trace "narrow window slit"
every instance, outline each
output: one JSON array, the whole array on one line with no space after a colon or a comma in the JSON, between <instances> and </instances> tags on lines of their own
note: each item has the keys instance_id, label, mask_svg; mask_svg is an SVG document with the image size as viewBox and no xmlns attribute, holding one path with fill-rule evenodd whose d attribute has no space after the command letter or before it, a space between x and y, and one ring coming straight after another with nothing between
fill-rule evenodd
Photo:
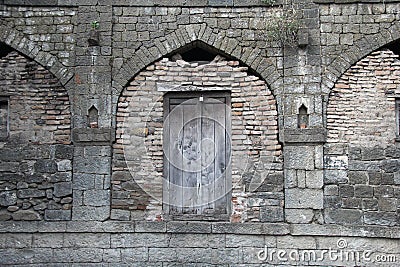
<instances>
[{"instance_id":1,"label":"narrow window slit","mask_svg":"<svg viewBox=\"0 0 400 267\"><path fill-rule=\"evenodd\" d=\"M298 114L298 128L303 129L308 128L309 120L308 110L306 106L303 104L302 104L299 109Z\"/></svg>"},{"instance_id":2,"label":"narrow window slit","mask_svg":"<svg viewBox=\"0 0 400 267\"><path fill-rule=\"evenodd\" d=\"M88 126L91 128L98 128L98 111L96 107L95 106L91 106L91 107L88 111Z\"/></svg>"}]
</instances>

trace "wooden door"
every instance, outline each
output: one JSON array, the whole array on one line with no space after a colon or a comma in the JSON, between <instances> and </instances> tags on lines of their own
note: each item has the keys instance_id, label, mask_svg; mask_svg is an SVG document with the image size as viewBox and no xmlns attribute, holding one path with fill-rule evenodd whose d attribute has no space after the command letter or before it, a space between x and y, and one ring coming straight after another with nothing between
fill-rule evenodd
<instances>
[{"instance_id":1,"label":"wooden door","mask_svg":"<svg viewBox=\"0 0 400 267\"><path fill-rule=\"evenodd\" d=\"M230 175L230 151L231 147L230 134L230 99L228 93L191 93L190 95L184 94L169 94L165 96L164 145L164 164L165 178L164 190L164 201L166 209L170 215L189 215L193 219L193 215L209 216L214 217L228 214L231 188Z\"/></svg>"}]
</instances>

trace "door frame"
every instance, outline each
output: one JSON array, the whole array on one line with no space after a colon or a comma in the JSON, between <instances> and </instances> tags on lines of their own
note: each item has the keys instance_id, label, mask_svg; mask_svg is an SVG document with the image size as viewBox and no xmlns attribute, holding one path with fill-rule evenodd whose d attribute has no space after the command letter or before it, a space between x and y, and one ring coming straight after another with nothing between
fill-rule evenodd
<instances>
[{"instance_id":1,"label":"door frame","mask_svg":"<svg viewBox=\"0 0 400 267\"><path fill-rule=\"evenodd\" d=\"M170 99L183 98L181 99L190 98L198 98L202 96L205 97L225 98L225 103L229 108L225 118L226 121L225 130L228 134L226 134L226 141L228 141L229 147L227 151L228 160L225 172L225 183L227 190L226 199L225 214L186 214L174 215L170 214L169 204L164 199L170 196L166 189L165 182L169 181L169 176L168 169L166 165L168 161L165 152L164 148L169 145L169 140L167 140L165 131L169 126L163 124L163 198L163 210L165 219L170 220L195 220L218 221L229 221L232 208L231 197L232 199L232 175L231 164L232 150L231 129L232 125L231 102L231 92L226 90L217 91L189 91L169 92L163 95L163 114L164 122L170 112Z\"/></svg>"}]
</instances>

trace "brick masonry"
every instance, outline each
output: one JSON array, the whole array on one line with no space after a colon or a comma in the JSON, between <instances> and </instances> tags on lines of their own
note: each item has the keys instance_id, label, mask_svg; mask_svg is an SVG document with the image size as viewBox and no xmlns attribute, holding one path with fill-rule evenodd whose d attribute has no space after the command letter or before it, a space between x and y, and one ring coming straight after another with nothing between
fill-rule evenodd
<instances>
[{"instance_id":1,"label":"brick masonry","mask_svg":"<svg viewBox=\"0 0 400 267\"><path fill-rule=\"evenodd\" d=\"M395 99L398 95L398 60L396 44L400 38L399 0L341 0L289 1L296 11L301 27L301 41L298 46L283 46L279 43L267 41L268 29L266 25L280 10L280 0L273 7L258 0L178 0L174 1L48 0L0 0L0 47L8 46L13 52L0 51L0 202L0 265L109 266L280 266L282 259L261 260L257 258L264 248L303 251L311 255L325 249L342 247L352 251L372 251L374 256L386 256L386 263L375 257L372 262L345 262L337 260L284 262L288 265L357 266L397 266L399 258L399 157L396 130ZM162 172L162 92L186 87L193 91L229 89L232 97L233 154L232 171L233 191L231 218L225 222L173 221L164 216L161 204L140 190L136 182L144 182L159 197ZM184 53L196 46L201 46L219 55L216 61L203 65L171 59L177 53ZM123 149L127 136L141 141L132 150L138 162L124 159ZM258 191L250 192L248 181L257 176L259 170L267 178ZM299 129L299 123L305 107L308 127ZM249 162L248 168L241 168L244 153ZM133 132L126 128L125 120L135 127ZM126 161L137 168L129 173ZM150 113L153 120L145 120Z\"/></svg>"},{"instance_id":2,"label":"brick masonry","mask_svg":"<svg viewBox=\"0 0 400 267\"><path fill-rule=\"evenodd\" d=\"M339 79L332 91L327 110L327 124L328 134L325 149L325 183L324 198L326 219L327 223L368 224L373 224L394 226L399 224L399 191L397 154L399 149L397 143L398 136L395 109L395 100L398 93L400 66L399 56L388 50L381 50L372 53L352 67Z\"/></svg>"},{"instance_id":3,"label":"brick masonry","mask_svg":"<svg viewBox=\"0 0 400 267\"><path fill-rule=\"evenodd\" d=\"M71 219L72 195L72 164L73 148L70 144L70 125L71 121L70 104L67 92L53 75L33 61L26 58L15 52L12 52L0 59L0 88L3 99L8 102L7 116L2 118L8 121L7 134L3 135L1 148L0 181L1 190L0 197L0 214L1 220L67 220Z\"/></svg>"},{"instance_id":4,"label":"brick masonry","mask_svg":"<svg viewBox=\"0 0 400 267\"><path fill-rule=\"evenodd\" d=\"M231 160L233 190L232 195L233 202L232 221L283 221L283 177L281 155L281 146L278 141L278 127L276 102L266 83L258 78L249 74L246 67L241 67L238 61L229 61L219 56L207 64L191 63L181 60L172 61L166 58L151 65L137 76L123 92L119 101L117 116L117 133L114 147L112 205L115 218L137 219L144 216L151 221L163 216L161 203L152 203L151 198L143 192L143 188L151 188L150 195L162 200L163 152L163 95L167 92L179 92L202 91L205 86L208 90L217 91L230 90L231 97L232 130L229 134L232 141L232 151ZM249 188L254 175L259 175L263 179L256 188ZM131 215L127 213L117 209L131 210Z\"/></svg>"}]
</instances>

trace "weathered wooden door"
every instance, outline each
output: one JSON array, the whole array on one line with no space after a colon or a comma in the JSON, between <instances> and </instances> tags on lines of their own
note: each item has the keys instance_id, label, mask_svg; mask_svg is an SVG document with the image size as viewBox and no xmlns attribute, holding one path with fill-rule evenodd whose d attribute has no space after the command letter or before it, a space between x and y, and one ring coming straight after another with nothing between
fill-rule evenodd
<instances>
[{"instance_id":1,"label":"weathered wooden door","mask_svg":"<svg viewBox=\"0 0 400 267\"><path fill-rule=\"evenodd\" d=\"M230 152L231 148L230 135L230 98L228 93L191 93L191 95L183 94L169 94L165 96L164 145L164 169L165 173L164 196L164 201L166 209L170 215L190 215L193 220L193 215L217 217L228 214L229 207L231 183L230 174Z\"/></svg>"}]
</instances>

